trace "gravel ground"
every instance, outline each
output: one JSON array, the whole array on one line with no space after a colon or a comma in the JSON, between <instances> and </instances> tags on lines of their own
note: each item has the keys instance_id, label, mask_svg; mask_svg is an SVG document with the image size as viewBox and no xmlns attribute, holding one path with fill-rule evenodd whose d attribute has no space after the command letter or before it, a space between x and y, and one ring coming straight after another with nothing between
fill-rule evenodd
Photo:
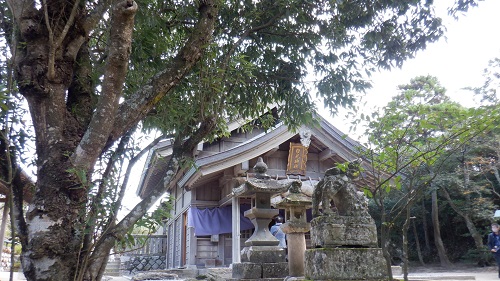
<instances>
[{"instance_id":1,"label":"gravel ground","mask_svg":"<svg viewBox=\"0 0 500 281\"><path fill-rule=\"evenodd\" d=\"M498 273L498 268L495 266L480 267L469 264L457 263L451 268L444 268L434 265L428 265L424 267L418 266L411 267L409 271L409 279L430 280L472 280L485 281L500 280Z\"/></svg>"},{"instance_id":2,"label":"gravel ground","mask_svg":"<svg viewBox=\"0 0 500 281\"><path fill-rule=\"evenodd\" d=\"M480 267L468 264L462 264L460 263L455 265L451 268L447 269L434 265L428 265L424 267L420 266L414 266L410 267L409 278L411 280L422 280L429 281L433 280L460 281L467 281L471 280L484 281L499 281L497 266ZM130 277L109 277L108 281L130 281ZM9 272L0 272L0 281L9 281ZM22 274L15 273L14 280L18 281L26 280ZM402 276L394 276L395 278L402 279Z\"/></svg>"}]
</instances>

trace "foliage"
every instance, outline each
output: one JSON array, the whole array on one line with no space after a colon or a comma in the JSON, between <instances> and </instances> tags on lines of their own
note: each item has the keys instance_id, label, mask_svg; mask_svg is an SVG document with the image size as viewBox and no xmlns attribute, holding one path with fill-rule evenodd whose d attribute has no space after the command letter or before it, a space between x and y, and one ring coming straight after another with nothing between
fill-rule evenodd
<instances>
[{"instance_id":1,"label":"foliage","mask_svg":"<svg viewBox=\"0 0 500 281\"><path fill-rule=\"evenodd\" d=\"M382 171L389 176L381 181L382 185L390 182L394 186L400 186L398 176L403 177L408 169L417 169L439 164L438 160L443 157L443 153L453 151L466 141L492 127L495 121L495 112L488 112L483 109L467 109L450 100L445 94L445 89L440 86L435 77L418 77L411 80L410 84L399 86L401 93L394 97L392 101L380 112L375 113L373 117L363 116L369 123L367 133L370 141L369 145L376 160L374 164L377 169Z\"/></svg>"},{"instance_id":2,"label":"foliage","mask_svg":"<svg viewBox=\"0 0 500 281\"><path fill-rule=\"evenodd\" d=\"M369 117L362 116L369 123L367 131L369 138L368 156L374 166L375 188L365 194L371 195L378 207L378 212L382 211L381 222L387 231L393 230L397 232L406 221L400 216L406 212L420 221L429 211L421 208L421 204L413 205L425 198L434 191L439 190L442 197L449 205L441 204L439 214L443 218L442 230L457 229L457 223L463 219L474 221L478 227L488 221L494 208L492 195L498 182L494 174L497 156L496 129L500 115L497 107L491 105L474 108L465 108L449 99L435 77L423 76L412 79L409 84L399 86L400 93L381 111ZM453 245L458 241L468 241L472 235L476 242L476 247L482 248L482 242L478 241L476 230L467 221L468 227L456 233L468 233L463 237L457 237L453 231L445 236L453 236ZM456 250L451 255L457 258L465 254L466 249ZM492 141L494 145L488 147L483 145ZM427 252L427 259L431 258L431 253ZM458 209L460 216L453 215ZM401 234L394 234L389 237L396 237ZM452 242L448 240L445 244Z\"/></svg>"},{"instance_id":3,"label":"foliage","mask_svg":"<svg viewBox=\"0 0 500 281\"><path fill-rule=\"evenodd\" d=\"M482 104L485 105L495 106L499 104L498 90L500 87L500 58L495 58L490 60L487 68L483 71L484 82L482 86L474 88L469 87L467 89L472 91L479 99Z\"/></svg>"},{"instance_id":4,"label":"foliage","mask_svg":"<svg viewBox=\"0 0 500 281\"><path fill-rule=\"evenodd\" d=\"M190 121L216 114L222 127L226 119L252 119L266 111L269 104L275 103L280 104L278 116L293 127L312 119L311 112L315 108L310 99L312 91L316 86L326 105L334 112L338 106L352 106L355 101L349 93L353 90L361 91L370 86L361 73L371 73L378 67L400 66L403 60L439 37L442 33L439 19L433 17L432 7L418 2L404 4L388 1L356 3L349 1L338 2L322 1L266 1L258 2L245 1L222 4L219 25L215 27L213 44L208 45L201 61L179 86L167 102L158 104L154 113L146 119L146 128L157 127L169 132L189 128ZM145 81L153 76L163 57L172 56L172 48L186 38L196 14L191 7L186 7L181 3L157 3L153 1L147 6L156 7L169 7L166 13L161 12L157 17L150 15L151 8L138 13L135 37L132 56L132 66L129 76ZM130 78L127 88L133 92L140 83ZM313 74L318 77L312 86L305 81ZM402 13L409 16L407 20L401 20ZM174 33L166 39L162 36ZM314 72L309 71L312 64Z\"/></svg>"},{"instance_id":5,"label":"foliage","mask_svg":"<svg viewBox=\"0 0 500 281\"><path fill-rule=\"evenodd\" d=\"M146 230L148 234L155 233L159 227L163 226L163 225L171 216L171 211L173 207L173 203L175 202L173 197L169 197L167 201L162 201L159 205L153 212L149 213L144 216L135 224L134 229L142 230ZM135 230L134 233L138 233ZM144 232L139 234L145 234Z\"/></svg>"}]
</instances>

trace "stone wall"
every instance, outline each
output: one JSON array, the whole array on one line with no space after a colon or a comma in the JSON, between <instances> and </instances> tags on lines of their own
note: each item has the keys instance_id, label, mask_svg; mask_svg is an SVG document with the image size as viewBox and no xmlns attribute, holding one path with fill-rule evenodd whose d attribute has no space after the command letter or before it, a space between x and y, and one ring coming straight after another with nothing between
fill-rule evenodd
<instances>
[{"instance_id":1,"label":"stone wall","mask_svg":"<svg viewBox=\"0 0 500 281\"><path fill-rule=\"evenodd\" d=\"M144 271L164 269L166 268L166 256L164 255L159 256L149 255L141 255L137 256L131 256L129 261L124 262L124 269L129 273L134 273Z\"/></svg>"}]
</instances>

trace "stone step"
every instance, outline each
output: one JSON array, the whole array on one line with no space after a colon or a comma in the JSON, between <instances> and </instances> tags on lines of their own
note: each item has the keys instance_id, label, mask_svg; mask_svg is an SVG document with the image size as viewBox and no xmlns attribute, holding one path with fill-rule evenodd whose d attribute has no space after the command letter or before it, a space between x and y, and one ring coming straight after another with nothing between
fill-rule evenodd
<instances>
[{"instance_id":1,"label":"stone step","mask_svg":"<svg viewBox=\"0 0 500 281\"><path fill-rule=\"evenodd\" d=\"M113 261L109 260L106 266L105 273L105 275L110 276L120 276L120 262L118 261Z\"/></svg>"},{"instance_id":2,"label":"stone step","mask_svg":"<svg viewBox=\"0 0 500 281\"><path fill-rule=\"evenodd\" d=\"M104 273L104 275L109 276L121 276L120 271L111 271L105 270Z\"/></svg>"},{"instance_id":3,"label":"stone step","mask_svg":"<svg viewBox=\"0 0 500 281\"><path fill-rule=\"evenodd\" d=\"M118 263L114 264L110 264L108 263L106 267L108 269L118 269L120 268L120 264Z\"/></svg>"}]
</instances>

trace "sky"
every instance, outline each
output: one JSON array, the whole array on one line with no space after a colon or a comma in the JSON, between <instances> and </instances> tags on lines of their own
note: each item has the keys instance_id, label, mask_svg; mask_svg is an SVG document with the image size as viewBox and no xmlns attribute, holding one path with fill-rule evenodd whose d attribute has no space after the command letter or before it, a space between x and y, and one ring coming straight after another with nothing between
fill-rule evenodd
<instances>
[{"instance_id":1,"label":"sky","mask_svg":"<svg viewBox=\"0 0 500 281\"><path fill-rule=\"evenodd\" d=\"M374 74L371 78L373 88L366 91L363 101L368 105L362 110L365 114L373 112L376 107L381 107L387 104L393 95L397 94L397 86L409 83L412 78L422 75L431 75L437 77L443 87L447 89L447 95L464 106L468 106L474 103L473 95L469 92L461 89L465 87L481 86L484 80L482 76L483 71L488 65L488 61L496 57L500 57L500 0L487 0L480 2L478 6L471 9L457 20L447 15L447 8L451 6L454 0L436 0L436 12L442 18L447 29L445 37L434 43L429 44L425 50L421 51L412 59L406 61L401 69L397 68L390 71L384 71ZM344 118L345 111L340 111L336 117L331 117L326 110L321 110L320 114L342 131L355 139L362 139L360 130L353 132L349 131L352 120Z\"/></svg>"}]
</instances>

